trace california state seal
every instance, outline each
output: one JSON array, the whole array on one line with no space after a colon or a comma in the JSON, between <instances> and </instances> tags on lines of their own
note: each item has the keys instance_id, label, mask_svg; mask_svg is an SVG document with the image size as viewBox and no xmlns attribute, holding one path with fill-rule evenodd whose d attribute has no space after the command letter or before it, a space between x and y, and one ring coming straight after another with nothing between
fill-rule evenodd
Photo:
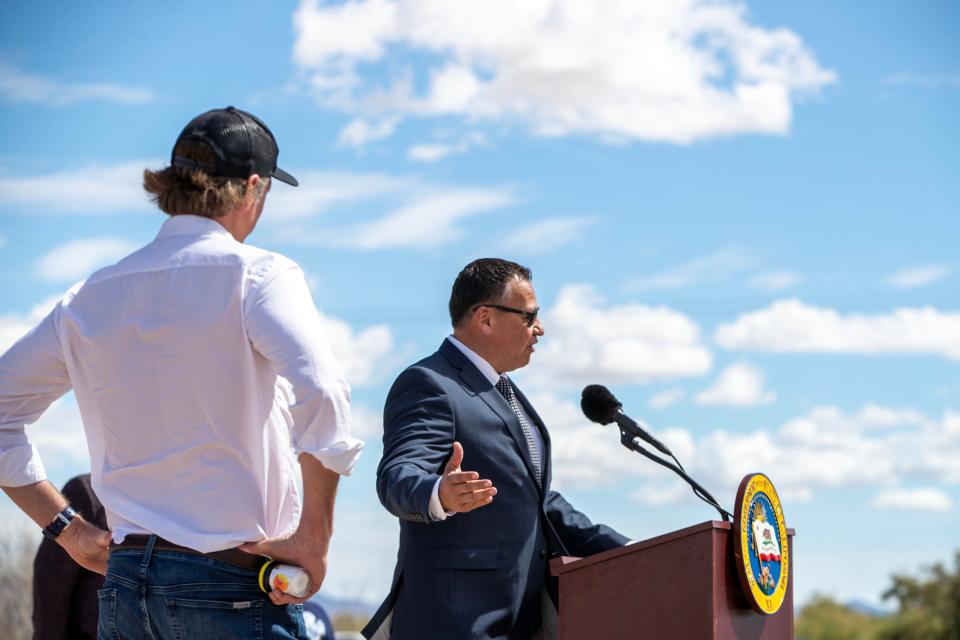
<instances>
[{"instance_id":1,"label":"california state seal","mask_svg":"<svg viewBox=\"0 0 960 640\"><path fill-rule=\"evenodd\" d=\"M767 476L758 473L745 476L739 487L736 501L733 528L736 565L745 594L752 608L762 614L774 614L779 610L785 598L789 583L790 559L786 525L780 501L773 484Z\"/></svg>"}]
</instances>

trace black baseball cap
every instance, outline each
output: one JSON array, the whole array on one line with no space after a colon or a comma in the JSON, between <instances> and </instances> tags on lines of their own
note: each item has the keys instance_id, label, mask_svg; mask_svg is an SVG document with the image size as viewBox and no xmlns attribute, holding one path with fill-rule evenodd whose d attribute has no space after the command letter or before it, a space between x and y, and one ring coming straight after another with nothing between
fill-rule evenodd
<instances>
[{"instance_id":1,"label":"black baseball cap","mask_svg":"<svg viewBox=\"0 0 960 640\"><path fill-rule=\"evenodd\" d=\"M270 129L256 116L232 106L222 109L214 109L201 114L188 123L178 137L172 154L171 165L178 168L202 170L212 176L246 178L255 173L263 177L272 177L293 186L298 186L298 181L292 175L277 167L278 146ZM175 151L180 142L189 139L205 143L218 157L215 162L203 162L175 155Z\"/></svg>"}]
</instances>

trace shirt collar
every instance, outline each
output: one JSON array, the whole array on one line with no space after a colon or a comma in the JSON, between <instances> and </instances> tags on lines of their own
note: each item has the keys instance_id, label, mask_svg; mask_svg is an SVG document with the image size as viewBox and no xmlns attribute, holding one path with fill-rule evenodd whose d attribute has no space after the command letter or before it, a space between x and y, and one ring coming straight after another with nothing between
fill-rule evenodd
<instances>
[{"instance_id":1,"label":"shirt collar","mask_svg":"<svg viewBox=\"0 0 960 640\"><path fill-rule=\"evenodd\" d=\"M231 234L221 225L213 219L201 216L185 214L171 216L165 221L157 235L157 239L175 236L223 235L232 238Z\"/></svg>"},{"instance_id":2,"label":"shirt collar","mask_svg":"<svg viewBox=\"0 0 960 640\"><path fill-rule=\"evenodd\" d=\"M467 357L488 380L491 384L495 385L499 380L501 376L496 371L494 367L479 355L456 338L451 334L447 339Z\"/></svg>"}]
</instances>

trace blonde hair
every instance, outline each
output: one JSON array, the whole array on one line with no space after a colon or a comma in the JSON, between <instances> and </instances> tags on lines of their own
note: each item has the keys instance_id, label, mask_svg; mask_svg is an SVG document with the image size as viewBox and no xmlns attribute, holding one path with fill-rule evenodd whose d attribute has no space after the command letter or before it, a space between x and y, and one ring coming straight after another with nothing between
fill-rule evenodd
<instances>
[{"instance_id":1,"label":"blonde hair","mask_svg":"<svg viewBox=\"0 0 960 640\"><path fill-rule=\"evenodd\" d=\"M254 188L253 193L248 193L246 180L241 178L211 176L202 170L171 167L156 171L145 169L143 173L143 186L160 209L169 215L190 214L213 218L221 216L241 205L247 197L260 198L270 179L261 180ZM186 139L179 143L174 151L174 155L206 163L215 162L217 158L213 151L203 143Z\"/></svg>"}]
</instances>

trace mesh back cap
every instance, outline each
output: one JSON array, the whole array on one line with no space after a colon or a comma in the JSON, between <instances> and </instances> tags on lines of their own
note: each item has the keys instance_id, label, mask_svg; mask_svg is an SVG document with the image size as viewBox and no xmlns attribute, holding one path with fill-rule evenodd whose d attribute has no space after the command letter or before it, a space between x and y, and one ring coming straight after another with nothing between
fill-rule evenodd
<instances>
[{"instance_id":1,"label":"mesh back cap","mask_svg":"<svg viewBox=\"0 0 960 640\"><path fill-rule=\"evenodd\" d=\"M277 167L278 146L270 129L256 116L232 106L222 109L214 109L201 114L189 122L177 138L171 160L171 166L187 169L199 169L212 176L246 178L253 174L263 177L271 177L293 186L298 186L298 181L290 174ZM175 150L181 141L189 139L205 143L217 156L216 162L201 162L175 155Z\"/></svg>"}]
</instances>

